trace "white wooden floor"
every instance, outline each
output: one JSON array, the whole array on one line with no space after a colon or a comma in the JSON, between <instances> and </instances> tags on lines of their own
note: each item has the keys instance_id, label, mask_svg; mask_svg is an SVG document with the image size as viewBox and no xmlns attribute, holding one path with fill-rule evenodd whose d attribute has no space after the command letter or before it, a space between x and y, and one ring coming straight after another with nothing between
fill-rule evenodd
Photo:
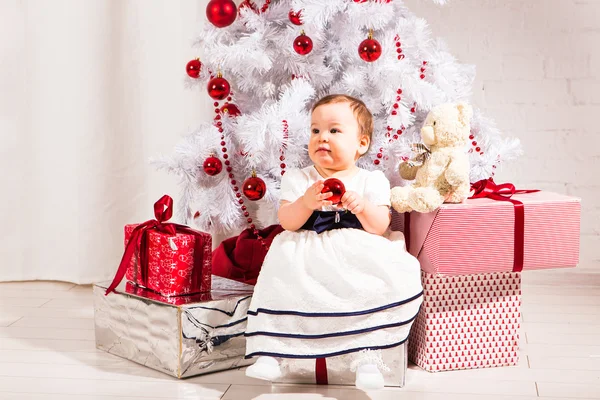
<instances>
[{"instance_id":1,"label":"white wooden floor","mask_svg":"<svg viewBox=\"0 0 600 400\"><path fill-rule=\"evenodd\" d=\"M228 371L181 381L95 349L91 287L55 282L0 283L0 399L89 400L109 399L115 400L202 399L296 399L300 400L405 399L443 400L502 399L600 399L600 267L597 272L549 271L528 272L524 274L523 301L523 319L521 361L520 366L480 370L446 372L431 374L412 366L408 371L406 388L367 393L347 387L327 387L279 385L273 386L245 377L243 370Z\"/></svg>"}]
</instances>

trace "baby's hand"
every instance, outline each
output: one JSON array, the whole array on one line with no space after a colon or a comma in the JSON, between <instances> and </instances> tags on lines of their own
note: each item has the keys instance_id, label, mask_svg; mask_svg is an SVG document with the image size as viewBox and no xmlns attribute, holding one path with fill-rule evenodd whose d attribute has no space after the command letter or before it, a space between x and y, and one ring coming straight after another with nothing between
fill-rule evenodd
<instances>
[{"instance_id":1,"label":"baby's hand","mask_svg":"<svg viewBox=\"0 0 600 400\"><path fill-rule=\"evenodd\" d=\"M333 195L331 192L321 193L324 187L324 180L320 180L314 183L311 187L309 187L302 198L303 204L307 207L312 210L316 210L320 209L325 206L331 206L333 202L325 200Z\"/></svg>"},{"instance_id":2,"label":"baby's hand","mask_svg":"<svg viewBox=\"0 0 600 400\"><path fill-rule=\"evenodd\" d=\"M359 195L355 192L351 191L346 191L344 195L342 196L341 201L342 206L346 209L354 214L358 214L364 211L365 204L365 200Z\"/></svg>"}]
</instances>

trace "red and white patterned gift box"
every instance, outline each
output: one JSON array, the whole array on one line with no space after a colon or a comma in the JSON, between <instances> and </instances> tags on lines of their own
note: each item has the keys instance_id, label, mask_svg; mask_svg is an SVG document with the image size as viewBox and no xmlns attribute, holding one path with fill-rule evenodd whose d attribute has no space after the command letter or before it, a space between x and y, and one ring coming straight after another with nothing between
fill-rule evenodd
<instances>
[{"instance_id":1,"label":"red and white patterned gift box","mask_svg":"<svg viewBox=\"0 0 600 400\"><path fill-rule=\"evenodd\" d=\"M436 211L429 213L410 212L408 221L404 220L402 215L394 214L391 228L397 229L403 226L409 252L419 259L423 271L431 274L452 275L571 267L575 267L579 261L580 217L580 199L555 193L541 191L541 192L513 195L512 199L522 202L524 211L524 223L521 229L515 222L515 205L509 201L500 201L487 198L469 199L461 204L444 204ZM520 229L523 242L521 246L522 267L517 269L515 259L519 252L516 239Z\"/></svg>"},{"instance_id":2,"label":"red and white patterned gift box","mask_svg":"<svg viewBox=\"0 0 600 400\"><path fill-rule=\"evenodd\" d=\"M451 370L516 365L518 361L520 314L521 277L519 272L503 272L499 273L453 276L437 276L423 272L424 301L419 314L413 325L409 340L409 358L420 367L431 372Z\"/></svg>"}]
</instances>

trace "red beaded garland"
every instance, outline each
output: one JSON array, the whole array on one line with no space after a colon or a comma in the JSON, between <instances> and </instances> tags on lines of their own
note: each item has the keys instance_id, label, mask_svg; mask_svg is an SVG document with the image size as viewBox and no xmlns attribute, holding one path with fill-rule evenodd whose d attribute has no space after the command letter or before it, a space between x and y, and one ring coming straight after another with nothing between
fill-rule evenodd
<instances>
[{"instance_id":1,"label":"red beaded garland","mask_svg":"<svg viewBox=\"0 0 600 400\"><path fill-rule=\"evenodd\" d=\"M226 143L224 134L221 137L221 143L223 155L223 158L226 159L225 164L227 167L226 169L229 174L230 182L241 209L243 212L244 217L248 218L247 222L250 224L252 223L252 219L247 217L250 215L247 208L244 204L244 199L243 199L233 173L233 168L230 166L231 162L227 159L228 157ZM259 241L263 247L268 248L268 246L264 240L264 239L260 237L259 233L256 229L254 223L249 227L254 230L254 233ZM219 115L215 116L215 120L217 120L216 116L217 117L221 117ZM215 103L215 108L219 104ZM219 129L222 131L222 128Z\"/></svg>"},{"instance_id":2,"label":"red beaded garland","mask_svg":"<svg viewBox=\"0 0 600 400\"><path fill-rule=\"evenodd\" d=\"M397 58L399 59L397 60L401 60L405 58L404 54L403 53L402 55L403 51L401 47L401 44L399 35L396 35L394 39L396 41L395 46L397 47L396 51L398 54ZM399 95L401 93L400 91Z\"/></svg>"},{"instance_id":3,"label":"red beaded garland","mask_svg":"<svg viewBox=\"0 0 600 400\"><path fill-rule=\"evenodd\" d=\"M282 120L283 128L283 139L282 144L280 150L280 158L279 158L282 163L280 164L281 172L282 177L285 173L286 164L282 162L285 160L285 151L287 148L287 142L289 135L289 126L287 120Z\"/></svg>"}]
</instances>

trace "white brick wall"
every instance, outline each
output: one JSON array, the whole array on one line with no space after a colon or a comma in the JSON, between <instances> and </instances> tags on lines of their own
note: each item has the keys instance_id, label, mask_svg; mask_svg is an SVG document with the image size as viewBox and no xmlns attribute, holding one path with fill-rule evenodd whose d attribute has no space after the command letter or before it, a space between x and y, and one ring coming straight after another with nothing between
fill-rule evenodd
<instances>
[{"instance_id":1,"label":"white brick wall","mask_svg":"<svg viewBox=\"0 0 600 400\"><path fill-rule=\"evenodd\" d=\"M427 20L435 36L443 37L458 60L477 66L477 76L473 90L473 103L494 119L505 134L518 137L522 140L525 155L520 159L504 166L497 176L499 182L511 181L523 188L539 188L582 197L582 221L581 270L600 270L600 176L596 174L600 167L600 0L450 0L446 6L438 6L427 0L404 0L408 7L419 16Z\"/></svg>"}]
</instances>

